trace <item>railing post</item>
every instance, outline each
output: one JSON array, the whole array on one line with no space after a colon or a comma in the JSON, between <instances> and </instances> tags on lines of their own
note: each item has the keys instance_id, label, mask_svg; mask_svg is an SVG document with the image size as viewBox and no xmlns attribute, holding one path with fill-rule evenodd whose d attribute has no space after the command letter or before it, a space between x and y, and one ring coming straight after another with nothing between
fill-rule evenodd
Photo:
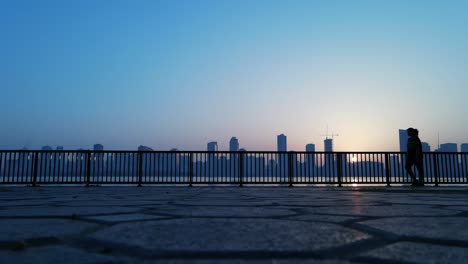
<instances>
[{"instance_id":1,"label":"railing post","mask_svg":"<svg viewBox=\"0 0 468 264\"><path fill-rule=\"evenodd\" d=\"M243 187L243 181L244 165L243 163L244 159L244 153L242 152L238 152L239 154L239 187Z\"/></svg>"},{"instance_id":2,"label":"railing post","mask_svg":"<svg viewBox=\"0 0 468 264\"><path fill-rule=\"evenodd\" d=\"M91 151L88 150L86 153L86 183L86 187L89 187L90 185L90 178L91 172L90 168L91 162Z\"/></svg>"},{"instance_id":3,"label":"railing post","mask_svg":"<svg viewBox=\"0 0 468 264\"><path fill-rule=\"evenodd\" d=\"M189 153L189 187L192 187L193 181L193 153Z\"/></svg>"},{"instance_id":4,"label":"railing post","mask_svg":"<svg viewBox=\"0 0 468 264\"><path fill-rule=\"evenodd\" d=\"M293 159L292 152L289 152L287 153L288 157L288 175L289 187L293 187Z\"/></svg>"},{"instance_id":5,"label":"railing post","mask_svg":"<svg viewBox=\"0 0 468 264\"><path fill-rule=\"evenodd\" d=\"M143 165L142 167L143 162L142 153L140 152L138 152L138 163L139 161L138 170L138 187L141 187L142 185L142 171Z\"/></svg>"},{"instance_id":6,"label":"railing post","mask_svg":"<svg viewBox=\"0 0 468 264\"><path fill-rule=\"evenodd\" d=\"M36 187L37 182L38 168L38 157L39 152L35 152L33 156L33 181L32 186L35 187Z\"/></svg>"},{"instance_id":7,"label":"railing post","mask_svg":"<svg viewBox=\"0 0 468 264\"><path fill-rule=\"evenodd\" d=\"M434 163L433 167L434 171L435 185L437 187L439 185L438 182L439 179L437 178L439 177L438 172L438 160L437 155L439 154L434 153L433 155L432 153L433 159L433 165Z\"/></svg>"},{"instance_id":8,"label":"railing post","mask_svg":"<svg viewBox=\"0 0 468 264\"><path fill-rule=\"evenodd\" d=\"M341 187L342 187L342 174L341 157L341 153L336 153L337 157L337 163L336 161L337 166L338 182L338 186Z\"/></svg>"},{"instance_id":9,"label":"railing post","mask_svg":"<svg viewBox=\"0 0 468 264\"><path fill-rule=\"evenodd\" d=\"M386 183L389 188L390 185L390 169L389 154L387 153L385 153L385 169L386 179Z\"/></svg>"}]
</instances>

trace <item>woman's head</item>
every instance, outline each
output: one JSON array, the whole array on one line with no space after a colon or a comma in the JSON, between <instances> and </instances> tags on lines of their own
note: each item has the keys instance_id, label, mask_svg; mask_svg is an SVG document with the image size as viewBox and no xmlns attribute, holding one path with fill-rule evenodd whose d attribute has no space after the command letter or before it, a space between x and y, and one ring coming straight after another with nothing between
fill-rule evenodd
<instances>
[{"instance_id":1,"label":"woman's head","mask_svg":"<svg viewBox=\"0 0 468 264\"><path fill-rule=\"evenodd\" d=\"M410 127L410 128L407 129L407 132L408 136L418 136L419 132L418 130Z\"/></svg>"}]
</instances>

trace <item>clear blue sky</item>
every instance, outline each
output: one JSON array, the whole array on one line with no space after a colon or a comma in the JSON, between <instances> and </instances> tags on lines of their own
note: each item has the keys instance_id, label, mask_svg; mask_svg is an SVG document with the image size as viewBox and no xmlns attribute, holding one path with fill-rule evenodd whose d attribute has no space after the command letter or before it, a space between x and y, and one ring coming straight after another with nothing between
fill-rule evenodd
<instances>
[{"instance_id":1,"label":"clear blue sky","mask_svg":"<svg viewBox=\"0 0 468 264\"><path fill-rule=\"evenodd\" d=\"M419 127L422 139L435 147L438 131L442 142L468 143L468 1L378 1L349 1L242 0L230 1L174 0L160 1L101 0L13 1L0 0L0 149L37 148L43 145L63 145L65 149L90 148L95 143L102 143L106 149L135 149L140 143L163 151L174 147L184 150L205 150L207 141L218 141L221 149L227 149L230 136L237 136L242 147L252 150L276 150L276 134L285 133L288 137L288 149L303 150L306 143L315 143L318 151L323 149L323 136L327 126L340 136L335 139L335 150L398 150L398 128Z\"/></svg>"}]
</instances>

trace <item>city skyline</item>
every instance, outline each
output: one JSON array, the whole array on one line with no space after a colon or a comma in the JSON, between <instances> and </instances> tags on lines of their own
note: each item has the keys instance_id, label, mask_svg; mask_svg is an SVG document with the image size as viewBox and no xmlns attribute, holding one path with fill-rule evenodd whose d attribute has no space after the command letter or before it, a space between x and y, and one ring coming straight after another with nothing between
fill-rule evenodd
<instances>
[{"instance_id":1,"label":"city skyline","mask_svg":"<svg viewBox=\"0 0 468 264\"><path fill-rule=\"evenodd\" d=\"M448 143L442 143L432 148L430 144L423 141L422 146L423 152L468 152L468 143L461 143L461 144L446 142ZM206 144L206 150L214 152L219 151L246 151L246 148L240 148L239 138L232 136L229 141L228 149L224 150L218 148L218 141L211 141ZM398 129L399 152L406 152L406 146L408 137L406 129ZM343 151L334 149L334 138L327 135L326 134L323 140L323 148L322 152L326 152ZM281 152L288 151L287 139L287 135L281 134L277 136L277 142L276 151ZM303 150L292 150L290 151L309 152L316 152L316 143L306 143ZM138 151L158 151L156 150L166 151L162 149L156 149L143 145L139 145L137 148ZM93 145L93 151L104 151L104 146L98 143ZM40 149L50 151L54 149L49 145L44 145ZM58 145L55 150L64 150L64 146ZM179 151L179 148L170 148L169 151ZM254 151L273 151L271 150L251 150ZM22 150L27 150L29 149L23 146ZM198 149L198 151L203 151L202 149ZM460 148L457 146L460 145Z\"/></svg>"},{"instance_id":2,"label":"city skyline","mask_svg":"<svg viewBox=\"0 0 468 264\"><path fill-rule=\"evenodd\" d=\"M468 94L468 19L468 2L464 1L356 1L282 1L244 0L156 1L144 0L133 2L104 0L60 1L55 0L31 1L5 0L0 3L0 30L2 37L0 44L0 110L0 149L38 149L47 144L73 149L100 143L112 149L134 149L140 145L161 149L202 150L209 141L218 141L218 149L229 149L229 135L235 135L248 150L276 150L276 136L282 133L288 135L288 150L303 150L306 143L315 143L318 151L322 149L322 135L328 126L341 136L332 144L335 150L362 151L398 151L395 129L411 127L419 128L421 139L436 150L437 142L468 143L468 110L465 105Z\"/></svg>"}]
</instances>

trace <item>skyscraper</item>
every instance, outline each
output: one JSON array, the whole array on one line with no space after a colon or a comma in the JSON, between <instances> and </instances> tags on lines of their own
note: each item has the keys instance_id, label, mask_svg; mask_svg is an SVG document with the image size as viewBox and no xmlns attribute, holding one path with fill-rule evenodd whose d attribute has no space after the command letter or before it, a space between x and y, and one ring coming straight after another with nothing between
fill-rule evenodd
<instances>
[{"instance_id":1,"label":"skyscraper","mask_svg":"<svg viewBox=\"0 0 468 264\"><path fill-rule=\"evenodd\" d=\"M327 176L332 176L334 175L334 171L333 168L335 168L335 155L333 154L325 154L325 162L324 166L327 168ZM327 137L324 141L324 151L327 152L333 152L333 139ZM330 173L332 174L328 174L328 173Z\"/></svg>"},{"instance_id":2,"label":"skyscraper","mask_svg":"<svg viewBox=\"0 0 468 264\"><path fill-rule=\"evenodd\" d=\"M468 152L468 143L464 143L462 144L461 145L461 152Z\"/></svg>"},{"instance_id":3,"label":"skyscraper","mask_svg":"<svg viewBox=\"0 0 468 264\"><path fill-rule=\"evenodd\" d=\"M306 152L315 152L315 144L307 144L305 148Z\"/></svg>"},{"instance_id":4,"label":"skyscraper","mask_svg":"<svg viewBox=\"0 0 468 264\"><path fill-rule=\"evenodd\" d=\"M458 156L457 154L440 154L442 155L438 155L438 159L439 175L447 175L447 171L449 171L450 176L454 176L455 177L459 176L460 171L457 169L459 169ZM455 143L445 143L440 145L439 149L436 150L436 152L457 152L457 144Z\"/></svg>"},{"instance_id":5,"label":"skyscraper","mask_svg":"<svg viewBox=\"0 0 468 264\"><path fill-rule=\"evenodd\" d=\"M287 150L287 137L283 134L281 134L277 136L277 146L278 152L286 152Z\"/></svg>"},{"instance_id":6,"label":"skyscraper","mask_svg":"<svg viewBox=\"0 0 468 264\"><path fill-rule=\"evenodd\" d=\"M214 142L209 142L207 145L207 151L210 151L215 152L213 151L218 151L218 147L217 142L212 141Z\"/></svg>"},{"instance_id":7,"label":"skyscraper","mask_svg":"<svg viewBox=\"0 0 468 264\"><path fill-rule=\"evenodd\" d=\"M333 152L333 139L329 138L326 138L324 141L324 151L327 152Z\"/></svg>"},{"instance_id":8,"label":"skyscraper","mask_svg":"<svg viewBox=\"0 0 468 264\"><path fill-rule=\"evenodd\" d=\"M230 140L229 151L233 152L234 151L239 151L239 143L237 138L236 137L232 137Z\"/></svg>"},{"instance_id":9,"label":"skyscraper","mask_svg":"<svg viewBox=\"0 0 468 264\"><path fill-rule=\"evenodd\" d=\"M143 145L139 145L141 146L138 146L138 151L153 151L153 149L149 147Z\"/></svg>"},{"instance_id":10,"label":"skyscraper","mask_svg":"<svg viewBox=\"0 0 468 264\"><path fill-rule=\"evenodd\" d=\"M207 164L206 165L208 169L208 175L209 177L214 176L215 172L217 172L218 166L218 154L213 153L209 153L211 154L208 154ZM212 152L216 152L218 151L218 147L217 142L216 142L212 141L214 142L209 142L207 145L207 151Z\"/></svg>"},{"instance_id":11,"label":"skyscraper","mask_svg":"<svg viewBox=\"0 0 468 264\"><path fill-rule=\"evenodd\" d=\"M91 173L95 175L103 175L102 168L106 167L105 166L105 164L103 164L104 158L104 154L102 153L94 153L93 156L95 157L91 158L91 168L92 172ZM93 149L96 152L102 152L104 149L103 145L99 144L94 144ZM127 155L129 154L125 154L123 155Z\"/></svg>"},{"instance_id":12,"label":"skyscraper","mask_svg":"<svg viewBox=\"0 0 468 264\"><path fill-rule=\"evenodd\" d=\"M422 146L422 151L425 152L430 152L431 150L430 145L426 142L421 142Z\"/></svg>"},{"instance_id":13,"label":"skyscraper","mask_svg":"<svg viewBox=\"0 0 468 264\"><path fill-rule=\"evenodd\" d=\"M308 177L309 176L313 173L315 166L315 154L311 152L315 152L315 144L307 144L305 148L306 152L309 152L307 153L306 154L306 158L305 163L306 161L305 169L306 167L305 173Z\"/></svg>"},{"instance_id":14,"label":"skyscraper","mask_svg":"<svg viewBox=\"0 0 468 264\"><path fill-rule=\"evenodd\" d=\"M457 144L455 143L443 143L445 144L440 144L440 146L438 150L435 151L437 152L457 152Z\"/></svg>"},{"instance_id":15,"label":"skyscraper","mask_svg":"<svg viewBox=\"0 0 468 264\"><path fill-rule=\"evenodd\" d=\"M399 129L399 138L400 152L406 152L407 150L407 143L408 139L407 130L405 129Z\"/></svg>"},{"instance_id":16,"label":"skyscraper","mask_svg":"<svg viewBox=\"0 0 468 264\"><path fill-rule=\"evenodd\" d=\"M104 149L103 145L101 144L94 144L94 148L93 146L94 151L103 151Z\"/></svg>"}]
</instances>

